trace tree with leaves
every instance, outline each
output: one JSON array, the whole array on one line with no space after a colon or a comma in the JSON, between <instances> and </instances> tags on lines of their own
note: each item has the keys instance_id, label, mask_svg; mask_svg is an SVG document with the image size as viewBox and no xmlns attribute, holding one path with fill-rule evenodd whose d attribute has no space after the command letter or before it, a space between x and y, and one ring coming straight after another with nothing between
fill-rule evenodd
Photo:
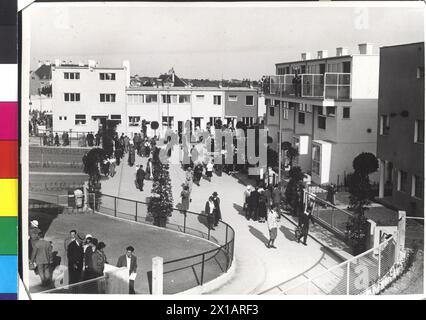
<instances>
[{"instance_id":1,"label":"tree with leaves","mask_svg":"<svg viewBox=\"0 0 426 320\"><path fill-rule=\"evenodd\" d=\"M153 176L152 195L149 202L148 210L152 215L154 219L154 225L162 227L166 227L167 219L172 215L173 209L173 198L170 175L169 172L169 164L161 162L159 156L160 148L157 147L153 153Z\"/></svg>"},{"instance_id":2,"label":"tree with leaves","mask_svg":"<svg viewBox=\"0 0 426 320\"><path fill-rule=\"evenodd\" d=\"M372 153L360 153L353 161L354 172L348 175L347 179L350 196L349 199L349 208L354 214L347 226L348 239L352 246L355 255L359 254L365 251L366 243L366 239L368 224L365 215L366 210L368 210L368 205L370 204L373 193L369 178L369 174L377 171L378 167L378 160Z\"/></svg>"},{"instance_id":3,"label":"tree with leaves","mask_svg":"<svg viewBox=\"0 0 426 320\"><path fill-rule=\"evenodd\" d=\"M286 158L288 159L290 168L293 166L293 162L295 158L299 155L298 152L298 150L292 146L290 142L286 141L284 142L282 142L281 148L284 152L285 150Z\"/></svg>"}]
</instances>

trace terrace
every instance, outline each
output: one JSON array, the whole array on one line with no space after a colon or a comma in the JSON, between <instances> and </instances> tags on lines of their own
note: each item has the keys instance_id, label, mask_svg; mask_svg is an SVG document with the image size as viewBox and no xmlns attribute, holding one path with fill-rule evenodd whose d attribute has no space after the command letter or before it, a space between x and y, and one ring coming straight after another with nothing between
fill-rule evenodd
<instances>
[{"instance_id":1,"label":"terrace","mask_svg":"<svg viewBox=\"0 0 426 320\"><path fill-rule=\"evenodd\" d=\"M283 97L287 96L304 98L317 99L350 100L351 98L351 73L333 73L327 72L323 74L300 74L297 79L296 74L276 75L269 76L269 82L266 86L265 93L275 96Z\"/></svg>"}]
</instances>

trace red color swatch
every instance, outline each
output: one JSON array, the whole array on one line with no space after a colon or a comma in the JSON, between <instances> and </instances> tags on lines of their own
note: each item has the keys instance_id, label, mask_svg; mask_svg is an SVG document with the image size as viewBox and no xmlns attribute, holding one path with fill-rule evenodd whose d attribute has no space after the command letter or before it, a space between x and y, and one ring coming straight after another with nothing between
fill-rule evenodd
<instances>
[{"instance_id":1,"label":"red color swatch","mask_svg":"<svg viewBox=\"0 0 426 320\"><path fill-rule=\"evenodd\" d=\"M18 141L0 141L0 178L18 178Z\"/></svg>"}]
</instances>

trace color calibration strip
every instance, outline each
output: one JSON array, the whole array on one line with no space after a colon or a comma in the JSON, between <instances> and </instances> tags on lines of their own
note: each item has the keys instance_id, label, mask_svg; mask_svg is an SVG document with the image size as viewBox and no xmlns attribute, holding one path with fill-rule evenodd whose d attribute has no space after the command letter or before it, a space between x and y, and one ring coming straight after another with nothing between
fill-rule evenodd
<instances>
[{"instance_id":1,"label":"color calibration strip","mask_svg":"<svg viewBox=\"0 0 426 320\"><path fill-rule=\"evenodd\" d=\"M0 164L0 300L16 300L18 284L18 261L17 257L18 251L18 101L18 88L17 45L17 20L16 16L17 8L14 0L0 3L0 38L3 42L0 46Z\"/></svg>"}]
</instances>

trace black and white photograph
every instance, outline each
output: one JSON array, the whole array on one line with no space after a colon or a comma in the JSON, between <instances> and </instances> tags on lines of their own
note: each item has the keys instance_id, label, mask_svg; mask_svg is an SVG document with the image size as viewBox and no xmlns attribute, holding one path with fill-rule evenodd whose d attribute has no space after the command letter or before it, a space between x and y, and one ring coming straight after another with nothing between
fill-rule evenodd
<instances>
[{"instance_id":1,"label":"black and white photograph","mask_svg":"<svg viewBox=\"0 0 426 320\"><path fill-rule=\"evenodd\" d=\"M22 10L21 123L23 283L31 299L139 299L201 296L258 299L290 299L338 297L424 297L424 116L425 100L424 3L420 2L138 2L34 2Z\"/></svg>"}]
</instances>

